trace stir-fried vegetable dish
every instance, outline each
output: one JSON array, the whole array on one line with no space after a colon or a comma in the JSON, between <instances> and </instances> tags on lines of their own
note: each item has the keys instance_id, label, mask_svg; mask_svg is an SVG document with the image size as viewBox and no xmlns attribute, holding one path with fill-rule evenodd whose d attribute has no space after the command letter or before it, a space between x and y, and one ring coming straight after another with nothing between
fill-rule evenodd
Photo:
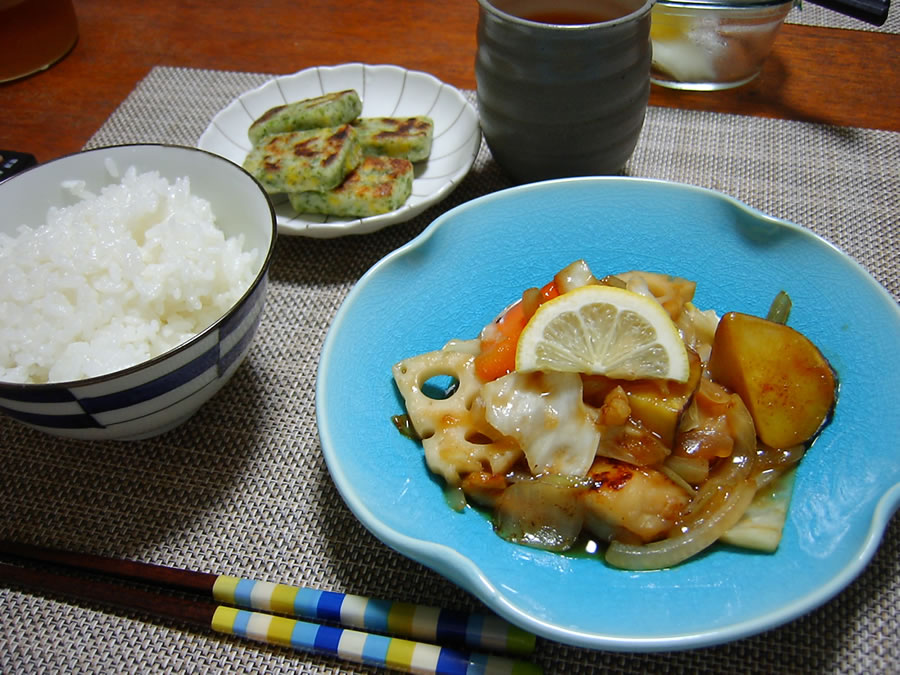
<instances>
[{"instance_id":1,"label":"stir-fried vegetable dish","mask_svg":"<svg viewBox=\"0 0 900 675\"><path fill-rule=\"evenodd\" d=\"M405 359L394 366L393 375L407 410L394 418L402 433L421 442L428 468L443 480L455 509L471 504L490 511L497 534L510 542L561 552L597 547L610 565L628 569L656 569L677 565L717 542L771 553L779 546L795 468L833 412L837 391L836 375L816 345L788 325L791 299L781 292L766 317L699 309L693 303L695 282L642 270L597 277L581 259L557 273L544 287L527 289L474 339L450 341L441 349ZM452 383L437 392L435 382Z\"/></svg>"}]
</instances>

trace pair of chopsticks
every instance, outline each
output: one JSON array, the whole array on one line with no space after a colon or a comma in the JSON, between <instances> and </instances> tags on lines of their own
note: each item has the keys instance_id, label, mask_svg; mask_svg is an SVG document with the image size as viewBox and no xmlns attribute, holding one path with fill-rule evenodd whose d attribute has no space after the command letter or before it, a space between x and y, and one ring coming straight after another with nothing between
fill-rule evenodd
<instances>
[{"instance_id":1,"label":"pair of chopsticks","mask_svg":"<svg viewBox=\"0 0 900 675\"><path fill-rule=\"evenodd\" d=\"M493 615L475 614L235 577L0 540L0 554L16 559L20 564L0 563L0 581L91 602L98 602L207 630L352 661L411 673L464 675L489 674L530 675L542 673L541 668L529 662L487 653L463 651L433 642L458 644L470 648L506 651L515 654L527 654L534 650L535 637ZM50 563L102 575L98 578L78 578L55 571L22 566L30 562ZM197 596L167 595L148 589L124 585L103 576L145 583L159 588ZM336 622L340 627L313 621Z\"/></svg>"}]
</instances>

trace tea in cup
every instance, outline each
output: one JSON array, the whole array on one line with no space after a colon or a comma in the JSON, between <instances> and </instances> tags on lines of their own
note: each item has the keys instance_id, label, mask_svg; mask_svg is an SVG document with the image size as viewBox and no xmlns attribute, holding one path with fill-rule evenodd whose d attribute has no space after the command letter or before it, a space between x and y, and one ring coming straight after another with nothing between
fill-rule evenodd
<instances>
[{"instance_id":1,"label":"tea in cup","mask_svg":"<svg viewBox=\"0 0 900 675\"><path fill-rule=\"evenodd\" d=\"M650 11L654 0L480 0L477 40L476 73L478 107L483 134L495 160L510 177L520 182L575 176L619 173L634 151L643 124L650 91L651 46L650 41Z\"/></svg>"}]
</instances>

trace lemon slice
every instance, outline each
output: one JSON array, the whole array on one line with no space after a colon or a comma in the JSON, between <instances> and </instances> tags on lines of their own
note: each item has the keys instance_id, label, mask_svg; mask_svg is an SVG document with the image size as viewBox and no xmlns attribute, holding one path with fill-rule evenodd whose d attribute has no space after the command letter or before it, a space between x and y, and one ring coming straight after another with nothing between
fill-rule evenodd
<instances>
[{"instance_id":1,"label":"lemon slice","mask_svg":"<svg viewBox=\"0 0 900 675\"><path fill-rule=\"evenodd\" d=\"M540 305L521 333L516 351L516 371L555 371L605 375L613 378L630 380L650 378L667 379L684 382L689 378L689 364L687 350L677 328L666 311L651 298L616 287L597 285L589 285L570 291Z\"/></svg>"}]
</instances>

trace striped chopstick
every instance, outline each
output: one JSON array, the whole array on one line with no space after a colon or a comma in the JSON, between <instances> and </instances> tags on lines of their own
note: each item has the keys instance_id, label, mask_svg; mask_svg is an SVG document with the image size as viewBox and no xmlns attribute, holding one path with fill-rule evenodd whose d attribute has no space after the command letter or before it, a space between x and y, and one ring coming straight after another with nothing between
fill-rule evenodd
<instances>
[{"instance_id":1,"label":"striped chopstick","mask_svg":"<svg viewBox=\"0 0 900 675\"><path fill-rule=\"evenodd\" d=\"M435 675L540 675L543 671L535 664L490 654L466 653L442 646L317 624L290 618L218 605L207 600L165 595L158 592L128 586L105 579L76 578L56 572L0 563L0 581L92 602L98 602L129 611L136 611L199 628L302 651L313 652L353 662L383 667L403 672Z\"/></svg>"},{"instance_id":2,"label":"striped chopstick","mask_svg":"<svg viewBox=\"0 0 900 675\"><path fill-rule=\"evenodd\" d=\"M329 621L349 627L380 633L412 637L418 640L465 645L472 648L498 650L519 654L532 653L536 637L494 616L476 613L468 613L414 604L368 598L364 596L312 589L219 575L213 584L212 595L217 602L248 608L322 621Z\"/></svg>"},{"instance_id":3,"label":"striped chopstick","mask_svg":"<svg viewBox=\"0 0 900 675\"><path fill-rule=\"evenodd\" d=\"M507 651L516 654L529 654L534 650L535 636L493 615L456 611L406 603L367 598L363 596L271 583L97 555L36 546L0 539L0 553L14 556L27 560L37 560L199 594L221 603L317 621L335 622L347 627L434 642L464 645L469 648Z\"/></svg>"},{"instance_id":4,"label":"striped chopstick","mask_svg":"<svg viewBox=\"0 0 900 675\"><path fill-rule=\"evenodd\" d=\"M461 655L446 647L438 647L341 628L333 628L261 613L272 612L307 619L339 623L346 627L434 642L455 644L477 649L505 650L517 654L527 654L534 650L535 636L492 615L461 612L419 605L366 598L362 596L271 583L134 561L23 544L0 539L0 553L26 560L36 560L193 593L216 602L261 611L256 613L220 606L216 620L205 616L196 625L252 639L271 634L275 643L302 649L316 649L316 642L308 639L323 632L319 641L328 653L353 660L353 649L342 655L337 642L369 646L359 656L402 670L403 659L396 655L434 653L423 659L428 663L437 652L460 664ZM516 672L533 666L493 656L478 656L494 663L518 664ZM295 638L288 640L285 632L289 625ZM378 662L379 654L386 659L390 653L391 663ZM180 607L178 616L188 612L190 608ZM426 671L421 672L467 672L458 670ZM477 668L470 672L488 672Z\"/></svg>"}]
</instances>

